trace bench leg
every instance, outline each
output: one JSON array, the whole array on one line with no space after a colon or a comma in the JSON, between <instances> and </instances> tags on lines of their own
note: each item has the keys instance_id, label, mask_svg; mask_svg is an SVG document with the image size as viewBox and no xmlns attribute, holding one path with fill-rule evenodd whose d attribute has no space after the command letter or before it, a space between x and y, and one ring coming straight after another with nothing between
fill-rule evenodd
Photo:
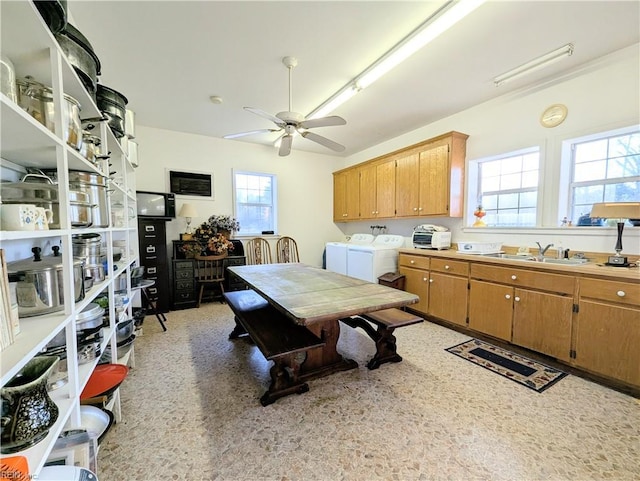
<instances>
[{"instance_id":1,"label":"bench leg","mask_svg":"<svg viewBox=\"0 0 640 481\"><path fill-rule=\"evenodd\" d=\"M309 391L308 383L300 382L298 378L300 367L307 357L306 351L283 356L274 359L274 365L270 368L271 382L269 388L260 399L262 406L266 406L273 403L280 398L295 393L299 394Z\"/></svg>"},{"instance_id":2,"label":"bench leg","mask_svg":"<svg viewBox=\"0 0 640 481\"><path fill-rule=\"evenodd\" d=\"M375 340L376 346L376 353L372 359L367 363L367 367L371 370L376 369L382 364L388 362L402 362L402 357L397 352L396 338L393 334L394 328L387 328L379 327L377 331L377 339Z\"/></svg>"},{"instance_id":3,"label":"bench leg","mask_svg":"<svg viewBox=\"0 0 640 481\"><path fill-rule=\"evenodd\" d=\"M247 332L238 320L237 317L234 317L235 322L235 326L231 333L229 335L229 339L236 339L243 335L247 335L248 333Z\"/></svg>"},{"instance_id":4,"label":"bench leg","mask_svg":"<svg viewBox=\"0 0 640 481\"><path fill-rule=\"evenodd\" d=\"M376 348L376 353L371 360L367 363L367 367L372 370L377 368L382 364L388 362L402 362L402 357L397 352L396 338L393 334L395 328L387 328L379 325L376 331L371 324L361 317L347 318L341 320L342 322L353 328L361 327L368 336L375 342Z\"/></svg>"}]
</instances>

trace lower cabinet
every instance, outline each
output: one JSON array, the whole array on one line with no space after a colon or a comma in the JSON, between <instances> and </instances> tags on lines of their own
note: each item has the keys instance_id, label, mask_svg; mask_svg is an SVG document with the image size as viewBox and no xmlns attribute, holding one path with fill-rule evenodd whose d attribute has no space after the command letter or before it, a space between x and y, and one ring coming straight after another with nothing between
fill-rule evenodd
<instances>
[{"instance_id":1,"label":"lower cabinet","mask_svg":"<svg viewBox=\"0 0 640 481\"><path fill-rule=\"evenodd\" d=\"M427 313L437 318L445 320L461 326L467 326L468 284L469 263L447 259L439 259L433 258L430 264L429 287L429 301Z\"/></svg>"},{"instance_id":2,"label":"lower cabinet","mask_svg":"<svg viewBox=\"0 0 640 481\"><path fill-rule=\"evenodd\" d=\"M172 309L177 310L195 307L197 303L196 293L195 268L195 259L185 259L177 260L173 259L173 302Z\"/></svg>"},{"instance_id":3,"label":"lower cabinet","mask_svg":"<svg viewBox=\"0 0 640 481\"><path fill-rule=\"evenodd\" d=\"M543 272L486 265L472 265L469 298L469 327L473 329L520 346L528 348L564 361L569 361L571 353L571 324L573 312L575 281L575 277Z\"/></svg>"},{"instance_id":4,"label":"lower cabinet","mask_svg":"<svg viewBox=\"0 0 640 481\"><path fill-rule=\"evenodd\" d=\"M592 279L581 279L576 331L575 356L574 362L577 366L593 373L616 379L635 386L640 386L640 316L640 284Z\"/></svg>"},{"instance_id":5,"label":"lower cabinet","mask_svg":"<svg viewBox=\"0 0 640 481\"><path fill-rule=\"evenodd\" d=\"M635 279L608 280L596 272L566 272L546 270L541 266L524 267L465 260L453 254L450 258L428 251L416 251L416 254L404 252L399 253L399 272L405 276L405 290L419 296L421 301L409 306L423 315L467 328L472 336L474 331L551 357L584 371L632 388L636 393L640 386L640 283Z\"/></svg>"},{"instance_id":6,"label":"lower cabinet","mask_svg":"<svg viewBox=\"0 0 640 481\"><path fill-rule=\"evenodd\" d=\"M405 276L405 290L419 296L419 302L411 305L410 308L423 313L427 313L428 309L429 295L429 264L430 260L428 257L405 254L399 254L399 273Z\"/></svg>"}]
</instances>

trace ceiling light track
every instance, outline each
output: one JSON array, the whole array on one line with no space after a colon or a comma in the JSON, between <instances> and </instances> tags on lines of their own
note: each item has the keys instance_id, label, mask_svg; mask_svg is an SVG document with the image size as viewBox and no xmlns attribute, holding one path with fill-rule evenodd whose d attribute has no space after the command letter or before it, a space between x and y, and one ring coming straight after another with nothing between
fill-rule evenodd
<instances>
[{"instance_id":1,"label":"ceiling light track","mask_svg":"<svg viewBox=\"0 0 640 481\"><path fill-rule=\"evenodd\" d=\"M453 0L448 2L387 52L309 114L306 118L314 118L326 116L363 89L367 87L446 31L485 2L485 0Z\"/></svg>"}]
</instances>

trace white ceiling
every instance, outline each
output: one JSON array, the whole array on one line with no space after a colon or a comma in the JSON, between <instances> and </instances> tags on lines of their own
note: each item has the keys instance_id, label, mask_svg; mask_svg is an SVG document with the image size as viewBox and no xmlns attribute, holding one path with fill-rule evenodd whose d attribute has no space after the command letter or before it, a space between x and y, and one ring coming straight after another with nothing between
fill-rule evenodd
<instances>
[{"instance_id":1,"label":"white ceiling","mask_svg":"<svg viewBox=\"0 0 640 481\"><path fill-rule=\"evenodd\" d=\"M137 124L214 137L274 126L271 122L242 109L249 105L273 114L288 109L288 72L281 62L282 56L295 56L300 64L293 70L293 110L307 115L443 5L443 1L106 1L69 0L68 7L73 23L89 39L102 64L101 83L119 91L130 99L129 108L135 111ZM587 62L640 41L640 1L490 1L333 113L345 117L348 125L313 129L318 133L346 146L344 157L529 84L570 71ZM576 47L573 56L512 83L495 88L492 77L570 42ZM298 136L292 148L336 156L333 151ZM263 134L232 140L267 144L276 140L278 134ZM208 100L213 94L223 98L223 104L215 105Z\"/></svg>"}]
</instances>

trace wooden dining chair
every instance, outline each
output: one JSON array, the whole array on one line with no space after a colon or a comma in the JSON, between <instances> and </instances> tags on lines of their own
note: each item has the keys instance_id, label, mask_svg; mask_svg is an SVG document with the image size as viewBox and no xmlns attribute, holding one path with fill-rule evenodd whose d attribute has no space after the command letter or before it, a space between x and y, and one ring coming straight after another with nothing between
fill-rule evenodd
<instances>
[{"instance_id":1,"label":"wooden dining chair","mask_svg":"<svg viewBox=\"0 0 640 481\"><path fill-rule=\"evenodd\" d=\"M204 291L206 287L210 287L214 289L217 287L220 292L220 302L224 303L224 261L227 256L226 252L225 254L221 255L210 256L196 255L196 272L195 277L199 290L198 300L196 307L200 307Z\"/></svg>"},{"instance_id":2,"label":"wooden dining chair","mask_svg":"<svg viewBox=\"0 0 640 481\"><path fill-rule=\"evenodd\" d=\"M299 255L296 241L292 238L287 236L283 236L277 241L276 246L276 251L277 263L295 263L299 262Z\"/></svg>"},{"instance_id":3,"label":"wooden dining chair","mask_svg":"<svg viewBox=\"0 0 640 481\"><path fill-rule=\"evenodd\" d=\"M254 238L247 242L246 251L247 263L248 265L265 264L272 264L272 259L270 245L264 238Z\"/></svg>"}]
</instances>

